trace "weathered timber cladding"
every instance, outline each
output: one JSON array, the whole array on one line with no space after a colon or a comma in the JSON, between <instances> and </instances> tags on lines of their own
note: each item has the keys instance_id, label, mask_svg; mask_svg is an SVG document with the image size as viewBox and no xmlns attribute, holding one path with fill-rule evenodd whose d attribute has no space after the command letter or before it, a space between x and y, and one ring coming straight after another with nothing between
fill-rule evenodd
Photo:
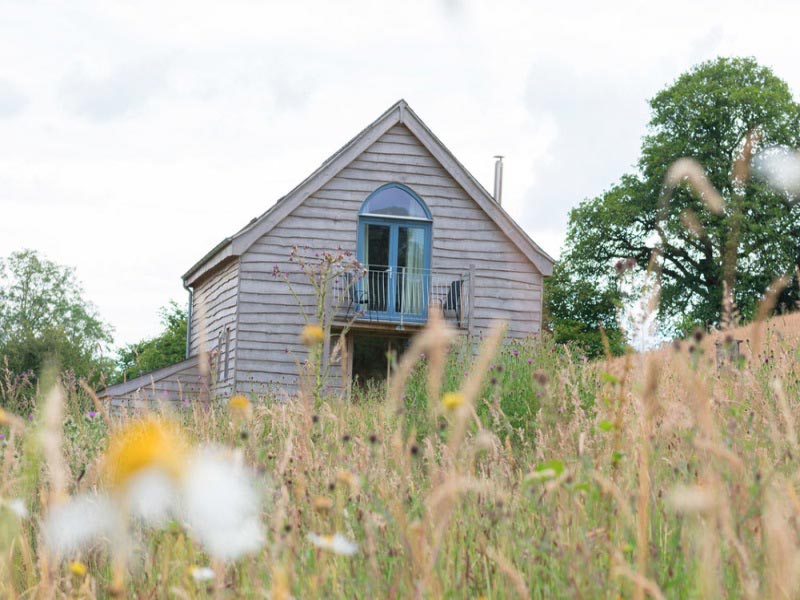
<instances>
[{"instance_id":1,"label":"weathered timber cladding","mask_svg":"<svg viewBox=\"0 0 800 600\"><path fill-rule=\"evenodd\" d=\"M297 377L297 362L305 359L305 348L298 343L298 334L304 322L296 301L283 281L272 276L273 267L277 264L285 273L297 268L287 260L292 246L308 247L311 252L345 250L356 252L358 211L368 195L383 184L397 182L407 185L420 195L433 213L433 228L431 270L467 274L470 264L475 265L473 328L475 333L488 329L494 320L505 319L509 324L509 336L522 337L538 332L541 322L542 276L503 231L498 227L405 126L397 124L242 254L239 269L240 287L236 358L236 389L261 391L271 384L293 387ZM314 305L311 287L298 275L291 275L294 286L307 310ZM334 386L338 381L339 367L331 367Z\"/></svg>"},{"instance_id":2,"label":"weathered timber cladding","mask_svg":"<svg viewBox=\"0 0 800 600\"><path fill-rule=\"evenodd\" d=\"M193 296L190 347L190 356L194 356L203 351L210 353L217 383L217 392L226 393L233 383L235 370L237 337L237 302L239 282L239 266L238 259L234 259L220 267L195 286ZM224 378L226 360L228 377Z\"/></svg>"},{"instance_id":3,"label":"weathered timber cladding","mask_svg":"<svg viewBox=\"0 0 800 600\"><path fill-rule=\"evenodd\" d=\"M200 398L203 387L197 359L195 358L136 378L124 383L109 387L102 395L110 397L112 407L116 409L136 409L150 407L154 404L165 403L192 402Z\"/></svg>"}]
</instances>

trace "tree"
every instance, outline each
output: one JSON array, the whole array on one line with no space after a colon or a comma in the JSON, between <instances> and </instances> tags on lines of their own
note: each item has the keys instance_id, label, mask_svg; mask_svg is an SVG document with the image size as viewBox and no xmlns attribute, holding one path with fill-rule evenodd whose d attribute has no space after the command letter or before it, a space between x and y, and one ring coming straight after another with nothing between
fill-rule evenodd
<instances>
[{"instance_id":1,"label":"tree","mask_svg":"<svg viewBox=\"0 0 800 600\"><path fill-rule=\"evenodd\" d=\"M187 311L179 306L175 301L171 301L168 305L160 309L161 323L164 329L158 336L128 345L119 350L115 380L120 381L132 378L181 361L186 358L187 320Z\"/></svg>"},{"instance_id":2,"label":"tree","mask_svg":"<svg viewBox=\"0 0 800 600\"><path fill-rule=\"evenodd\" d=\"M568 261L559 261L554 268L553 275L545 281L546 309L545 321L553 332L556 343L570 343L579 348L587 357L596 358L605 355L604 332L611 354L620 355L625 347L624 335L617 323L618 298L614 287L601 289L599 283L575 277L575 272Z\"/></svg>"},{"instance_id":3,"label":"tree","mask_svg":"<svg viewBox=\"0 0 800 600\"><path fill-rule=\"evenodd\" d=\"M652 115L636 172L625 176L601 196L585 200L571 212L562 262L570 271L570 278L555 282L549 298L566 295L573 299L550 306L555 319L565 319L590 285L596 294L608 294L614 287L616 262L629 260L640 270L647 268L655 249L661 281L660 318L676 333L684 333L699 325L716 325L720 323L726 261L731 267L729 281L737 307L744 318L751 317L766 287L776 278L793 272L800 256L800 206L758 177L749 176L749 155L777 145L800 146L800 105L794 101L788 85L751 58L719 58L694 67L650 100ZM720 215L708 204L709 194L692 185L684 172L676 188L666 195L664 184L669 167L685 156L694 159L706 173L700 184L714 186L725 203ZM588 327L595 327L602 314L590 311L577 317Z\"/></svg>"},{"instance_id":4,"label":"tree","mask_svg":"<svg viewBox=\"0 0 800 600\"><path fill-rule=\"evenodd\" d=\"M38 376L46 363L53 361L62 369L73 371L77 377L98 378L110 365L104 354L112 340L109 326L100 319L94 306L84 298L84 290L76 277L74 269L51 262L31 249L13 253L6 259L0 259L0 360L7 360L9 368L14 372L32 371Z\"/></svg>"}]
</instances>

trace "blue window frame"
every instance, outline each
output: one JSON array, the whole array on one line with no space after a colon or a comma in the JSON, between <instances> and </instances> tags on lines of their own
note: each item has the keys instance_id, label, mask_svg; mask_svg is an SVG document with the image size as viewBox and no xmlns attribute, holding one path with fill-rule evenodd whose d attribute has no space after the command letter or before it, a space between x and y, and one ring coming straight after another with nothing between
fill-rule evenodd
<instances>
[{"instance_id":1,"label":"blue window frame","mask_svg":"<svg viewBox=\"0 0 800 600\"><path fill-rule=\"evenodd\" d=\"M368 271L359 285L359 297L363 299L368 317L378 320L421 322L426 321L430 283L431 236L432 220L430 211L420 197L407 187L396 183L390 183L377 189L365 200L359 213L358 248L358 258Z\"/></svg>"}]
</instances>

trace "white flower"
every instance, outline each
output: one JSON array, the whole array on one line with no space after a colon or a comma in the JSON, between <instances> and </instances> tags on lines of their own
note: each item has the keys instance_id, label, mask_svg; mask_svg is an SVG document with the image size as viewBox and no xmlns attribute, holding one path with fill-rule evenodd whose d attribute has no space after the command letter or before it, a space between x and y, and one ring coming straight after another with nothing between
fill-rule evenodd
<instances>
[{"instance_id":1,"label":"white flower","mask_svg":"<svg viewBox=\"0 0 800 600\"><path fill-rule=\"evenodd\" d=\"M188 466L184 483L184 513L190 533L217 559L234 560L243 555L257 551L264 543L264 532L260 517L260 498L251 482L252 476L242 467L235 464L218 449L205 449L195 455Z\"/></svg>"},{"instance_id":2,"label":"white flower","mask_svg":"<svg viewBox=\"0 0 800 600\"><path fill-rule=\"evenodd\" d=\"M119 512L107 496L94 494L82 494L51 508L43 523L44 537L49 547L59 555L71 554L103 538L113 537L115 542L117 536L124 529Z\"/></svg>"},{"instance_id":3,"label":"white flower","mask_svg":"<svg viewBox=\"0 0 800 600\"><path fill-rule=\"evenodd\" d=\"M191 449L179 429L171 423L150 417L127 425L113 434L104 461L108 494L83 494L52 507L43 524L46 541L57 554L68 554L104 539L111 542L112 550L125 547L131 518L146 526L162 526L171 518L182 516L190 533L215 559L234 560L243 555L257 551L264 543L265 536L261 518L260 497L252 482L254 477L242 464L241 456L232 456L221 449Z\"/></svg>"},{"instance_id":4,"label":"white flower","mask_svg":"<svg viewBox=\"0 0 800 600\"><path fill-rule=\"evenodd\" d=\"M171 515L175 513L179 503L179 490L172 479L162 469L147 469L133 476L128 483L128 500L132 515L140 519L143 523L158 526L165 524Z\"/></svg>"},{"instance_id":5,"label":"white flower","mask_svg":"<svg viewBox=\"0 0 800 600\"><path fill-rule=\"evenodd\" d=\"M26 519L29 514L26 506L23 500L19 498L15 498L7 501L7 505L10 510L20 519Z\"/></svg>"},{"instance_id":6,"label":"white flower","mask_svg":"<svg viewBox=\"0 0 800 600\"><path fill-rule=\"evenodd\" d=\"M332 535L318 535L313 533L309 533L308 538L313 544L320 548L331 551L337 554L351 556L357 552L357 546L355 542L349 540L339 533Z\"/></svg>"},{"instance_id":7,"label":"white flower","mask_svg":"<svg viewBox=\"0 0 800 600\"><path fill-rule=\"evenodd\" d=\"M195 566L190 568L190 572L195 581L200 582L205 582L213 580L215 576L214 572L211 568L207 567L199 567Z\"/></svg>"}]
</instances>

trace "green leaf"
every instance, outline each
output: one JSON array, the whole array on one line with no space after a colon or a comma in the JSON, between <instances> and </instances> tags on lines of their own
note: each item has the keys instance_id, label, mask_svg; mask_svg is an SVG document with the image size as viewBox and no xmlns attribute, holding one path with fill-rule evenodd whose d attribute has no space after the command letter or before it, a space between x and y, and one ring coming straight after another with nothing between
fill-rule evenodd
<instances>
[{"instance_id":1,"label":"green leaf","mask_svg":"<svg viewBox=\"0 0 800 600\"><path fill-rule=\"evenodd\" d=\"M616 426L611 422L607 420L603 420L598 423L598 428L604 432L608 432L616 428Z\"/></svg>"},{"instance_id":2,"label":"green leaf","mask_svg":"<svg viewBox=\"0 0 800 600\"><path fill-rule=\"evenodd\" d=\"M564 470L564 465L562 461L555 459L550 460L540 464L536 467L535 471L539 472L543 472L547 470L551 470L554 472L554 476L559 476Z\"/></svg>"},{"instance_id":3,"label":"green leaf","mask_svg":"<svg viewBox=\"0 0 800 600\"><path fill-rule=\"evenodd\" d=\"M606 382L613 384L617 384L619 379L615 376L611 374L605 372L601 372L600 375L601 379L605 381Z\"/></svg>"}]
</instances>

